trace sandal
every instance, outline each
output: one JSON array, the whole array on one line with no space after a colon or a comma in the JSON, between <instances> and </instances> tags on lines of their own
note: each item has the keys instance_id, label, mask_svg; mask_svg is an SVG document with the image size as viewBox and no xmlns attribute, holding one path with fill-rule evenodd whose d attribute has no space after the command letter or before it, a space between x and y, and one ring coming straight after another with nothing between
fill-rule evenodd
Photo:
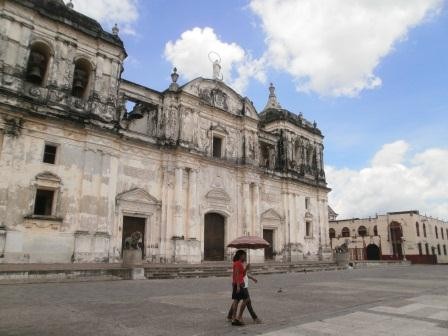
<instances>
[{"instance_id":1,"label":"sandal","mask_svg":"<svg viewBox=\"0 0 448 336\"><path fill-rule=\"evenodd\" d=\"M245 325L244 322L243 322L239 320L233 320L232 323L233 326L243 326Z\"/></svg>"}]
</instances>

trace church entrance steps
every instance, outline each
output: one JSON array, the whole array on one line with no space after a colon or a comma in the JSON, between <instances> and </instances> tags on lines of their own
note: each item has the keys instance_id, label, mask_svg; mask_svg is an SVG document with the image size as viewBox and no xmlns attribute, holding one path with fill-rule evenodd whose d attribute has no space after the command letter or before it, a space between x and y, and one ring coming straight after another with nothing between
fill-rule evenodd
<instances>
[{"instance_id":1,"label":"church entrance steps","mask_svg":"<svg viewBox=\"0 0 448 336\"><path fill-rule=\"evenodd\" d=\"M58 282L83 281L97 281L126 280L131 278L131 269L123 267L121 263L90 263L78 264L74 263L72 264L0 264L0 284L21 283ZM188 278L217 277L231 277L232 265L228 262L212 262L214 263L191 264L143 264L146 279L165 279ZM251 274L258 275L277 274L295 272L304 272L327 271L342 270L346 268L332 262L305 261L296 263L282 263L270 262L259 264L252 264ZM409 264L400 262L378 262L371 263L367 266L358 263L354 268L365 267L382 267L394 265L404 266Z\"/></svg>"}]
</instances>

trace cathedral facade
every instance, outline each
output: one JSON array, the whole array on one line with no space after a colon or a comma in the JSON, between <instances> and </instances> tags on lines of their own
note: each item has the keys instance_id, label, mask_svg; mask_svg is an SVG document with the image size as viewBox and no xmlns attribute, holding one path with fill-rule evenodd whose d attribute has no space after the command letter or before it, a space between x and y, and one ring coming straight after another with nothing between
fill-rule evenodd
<instances>
[{"instance_id":1,"label":"cathedral facade","mask_svg":"<svg viewBox=\"0 0 448 336\"><path fill-rule=\"evenodd\" d=\"M281 107L277 99L274 86L270 85L268 101L263 111L257 112L250 99L241 96L214 74L212 79L198 78L180 86L176 70L171 74L172 82L162 92L122 79L123 63L127 55L117 29L107 32L95 21L79 13L61 0L7 0L0 3L0 262L117 262L121 261L123 241L134 231L143 233L143 257L148 262L180 262L197 263L210 260L228 260L233 250L226 247L231 240L242 235L262 236L271 243L271 248L251 252L251 261L275 260L280 261L316 260L330 257L327 193L323 160L323 136L316 124Z\"/></svg>"}]
</instances>

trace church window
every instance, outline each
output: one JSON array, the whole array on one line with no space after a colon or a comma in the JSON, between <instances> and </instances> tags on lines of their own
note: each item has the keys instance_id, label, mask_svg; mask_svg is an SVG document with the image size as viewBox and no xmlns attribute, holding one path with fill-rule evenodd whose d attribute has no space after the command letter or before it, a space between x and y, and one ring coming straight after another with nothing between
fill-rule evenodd
<instances>
[{"instance_id":1,"label":"church window","mask_svg":"<svg viewBox=\"0 0 448 336\"><path fill-rule=\"evenodd\" d=\"M358 228L358 232L359 236L363 237L367 236L367 230L365 226L361 226Z\"/></svg>"},{"instance_id":2,"label":"church window","mask_svg":"<svg viewBox=\"0 0 448 336\"><path fill-rule=\"evenodd\" d=\"M312 237L312 223L310 221L306 221L306 237Z\"/></svg>"},{"instance_id":3,"label":"church window","mask_svg":"<svg viewBox=\"0 0 448 336\"><path fill-rule=\"evenodd\" d=\"M330 238L335 238L336 236L336 234L335 229L331 228L329 230L329 238L332 239Z\"/></svg>"},{"instance_id":4,"label":"church window","mask_svg":"<svg viewBox=\"0 0 448 336\"><path fill-rule=\"evenodd\" d=\"M376 224L373 229L374 233L374 236L378 236L378 228Z\"/></svg>"},{"instance_id":5,"label":"church window","mask_svg":"<svg viewBox=\"0 0 448 336\"><path fill-rule=\"evenodd\" d=\"M43 161L45 163L51 164L55 164L56 160L57 146L55 145L49 144L45 144L44 150Z\"/></svg>"},{"instance_id":6,"label":"church window","mask_svg":"<svg viewBox=\"0 0 448 336\"><path fill-rule=\"evenodd\" d=\"M222 157L222 138L215 136L213 136L213 157L220 158Z\"/></svg>"},{"instance_id":7,"label":"church window","mask_svg":"<svg viewBox=\"0 0 448 336\"><path fill-rule=\"evenodd\" d=\"M51 216L53 213L54 190L37 189L36 193L34 209L34 214L36 215L47 216Z\"/></svg>"},{"instance_id":8,"label":"church window","mask_svg":"<svg viewBox=\"0 0 448 336\"><path fill-rule=\"evenodd\" d=\"M349 228L345 227L342 229L342 237L350 237L350 232Z\"/></svg>"},{"instance_id":9,"label":"church window","mask_svg":"<svg viewBox=\"0 0 448 336\"><path fill-rule=\"evenodd\" d=\"M308 210L310 209L310 199L311 198L307 197L305 199L305 209Z\"/></svg>"}]
</instances>

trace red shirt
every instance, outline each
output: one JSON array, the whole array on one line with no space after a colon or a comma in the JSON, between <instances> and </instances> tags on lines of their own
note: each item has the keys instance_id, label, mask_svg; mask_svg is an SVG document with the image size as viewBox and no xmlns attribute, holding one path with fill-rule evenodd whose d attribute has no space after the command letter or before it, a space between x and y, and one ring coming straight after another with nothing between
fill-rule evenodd
<instances>
[{"instance_id":1,"label":"red shirt","mask_svg":"<svg viewBox=\"0 0 448 336\"><path fill-rule=\"evenodd\" d=\"M244 283L244 267L240 260L233 262L233 284L240 284Z\"/></svg>"}]
</instances>

